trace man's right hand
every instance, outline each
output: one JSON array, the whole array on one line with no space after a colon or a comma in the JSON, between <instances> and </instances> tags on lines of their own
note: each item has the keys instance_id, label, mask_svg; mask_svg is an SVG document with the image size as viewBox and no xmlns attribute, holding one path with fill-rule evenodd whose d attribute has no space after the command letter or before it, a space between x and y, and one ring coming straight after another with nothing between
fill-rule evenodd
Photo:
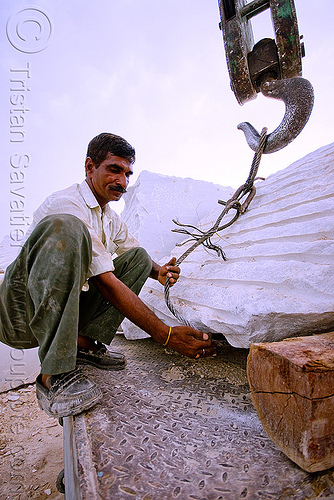
<instances>
[{"instance_id":1,"label":"man's right hand","mask_svg":"<svg viewBox=\"0 0 334 500\"><path fill-rule=\"evenodd\" d=\"M190 358L195 358L212 356L216 354L216 350L218 343L212 340L212 335L194 329L188 326L174 326L172 329L169 341L167 346L176 351Z\"/></svg>"}]
</instances>

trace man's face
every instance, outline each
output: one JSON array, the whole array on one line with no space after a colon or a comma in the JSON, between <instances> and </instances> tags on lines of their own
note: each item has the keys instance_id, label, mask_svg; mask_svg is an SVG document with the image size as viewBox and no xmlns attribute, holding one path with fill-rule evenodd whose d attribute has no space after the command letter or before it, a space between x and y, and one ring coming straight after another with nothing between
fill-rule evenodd
<instances>
[{"instance_id":1,"label":"man's face","mask_svg":"<svg viewBox=\"0 0 334 500\"><path fill-rule=\"evenodd\" d=\"M96 168L90 157L86 159L86 169L87 181L99 203L102 208L109 202L119 200L129 184L129 178L133 173L130 161L124 158L113 155L109 152L107 158Z\"/></svg>"}]
</instances>

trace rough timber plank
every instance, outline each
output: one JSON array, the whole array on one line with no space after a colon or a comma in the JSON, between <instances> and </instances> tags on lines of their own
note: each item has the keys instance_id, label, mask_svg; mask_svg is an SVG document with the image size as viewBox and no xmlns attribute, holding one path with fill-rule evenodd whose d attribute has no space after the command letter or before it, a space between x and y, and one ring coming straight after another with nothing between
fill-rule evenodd
<instances>
[{"instance_id":1,"label":"rough timber plank","mask_svg":"<svg viewBox=\"0 0 334 500\"><path fill-rule=\"evenodd\" d=\"M322 471L334 466L334 332L318 335L288 339L279 342L267 343L256 343L251 346L247 364L247 371L253 402L263 426L268 435L287 456L305 470L309 472Z\"/></svg>"}]
</instances>

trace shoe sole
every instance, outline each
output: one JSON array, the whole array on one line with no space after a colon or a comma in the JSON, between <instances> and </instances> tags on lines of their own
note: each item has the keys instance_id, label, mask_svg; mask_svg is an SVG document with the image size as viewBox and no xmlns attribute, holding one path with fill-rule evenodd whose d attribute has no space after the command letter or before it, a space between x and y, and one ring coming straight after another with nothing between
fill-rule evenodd
<instances>
[{"instance_id":1,"label":"shoe sole","mask_svg":"<svg viewBox=\"0 0 334 500\"><path fill-rule=\"evenodd\" d=\"M124 369L126 365L126 360L123 364L113 365L114 366L108 365L102 365L98 363L91 361L83 359L78 359L78 357L76 362L78 366L80 364L89 365L95 367L102 370L109 371L119 371Z\"/></svg>"},{"instance_id":2,"label":"shoe sole","mask_svg":"<svg viewBox=\"0 0 334 500\"><path fill-rule=\"evenodd\" d=\"M78 408L66 411L60 412L51 412L47 405L44 406L43 403L40 398L37 397L37 400L39 408L45 412L48 416L55 418L63 418L63 417L79 415L81 413L90 409L98 403L102 398L102 392L101 394L83 404Z\"/></svg>"}]
</instances>

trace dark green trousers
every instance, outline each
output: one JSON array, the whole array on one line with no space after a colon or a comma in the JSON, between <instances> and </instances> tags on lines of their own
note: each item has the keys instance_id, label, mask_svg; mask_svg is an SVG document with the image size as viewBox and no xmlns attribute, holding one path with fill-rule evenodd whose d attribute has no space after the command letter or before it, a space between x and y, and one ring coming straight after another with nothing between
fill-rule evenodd
<instances>
[{"instance_id":1,"label":"dark green trousers","mask_svg":"<svg viewBox=\"0 0 334 500\"><path fill-rule=\"evenodd\" d=\"M73 370L76 364L77 340L78 333L107 344L111 342L124 316L108 302L104 298L89 280L89 291L83 292L82 288L87 276L92 254L91 239L86 226L75 216L65 214L46 216L36 227L25 243L15 261L7 268L3 282L0 287L0 341L12 347L26 349L39 346L39 355L42 373L57 374ZM114 259L114 273L118 278L138 295L152 268L152 262L146 251L139 247L131 250Z\"/></svg>"}]
</instances>

